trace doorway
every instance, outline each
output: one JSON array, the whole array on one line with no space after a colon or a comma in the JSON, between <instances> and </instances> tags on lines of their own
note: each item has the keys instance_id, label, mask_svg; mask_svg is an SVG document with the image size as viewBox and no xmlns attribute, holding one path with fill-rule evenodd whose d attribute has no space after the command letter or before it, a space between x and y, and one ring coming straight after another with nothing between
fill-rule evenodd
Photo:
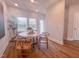
<instances>
[{"instance_id":1,"label":"doorway","mask_svg":"<svg viewBox=\"0 0 79 59\"><path fill-rule=\"evenodd\" d=\"M79 13L75 13L74 15L74 19L73 30L73 36L74 38L72 39L77 40L79 40Z\"/></svg>"}]
</instances>

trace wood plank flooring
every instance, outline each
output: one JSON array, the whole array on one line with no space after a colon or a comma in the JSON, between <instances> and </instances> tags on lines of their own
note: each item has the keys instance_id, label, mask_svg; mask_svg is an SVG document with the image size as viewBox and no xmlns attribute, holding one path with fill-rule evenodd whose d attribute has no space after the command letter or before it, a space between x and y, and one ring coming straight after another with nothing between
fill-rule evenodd
<instances>
[{"instance_id":1,"label":"wood plank flooring","mask_svg":"<svg viewBox=\"0 0 79 59\"><path fill-rule=\"evenodd\" d=\"M49 41L49 49L46 49L45 45L43 44L41 45L41 49L36 48L38 47L34 48L34 49L32 53L25 57L28 58L73 58L71 57L76 58L78 58L79 56L79 41L65 41L65 44L63 45L56 44L55 42ZM10 42L9 45L6 50L2 57L5 58L23 58L21 56L17 57L19 56L16 56L17 52L14 47L14 42Z\"/></svg>"}]
</instances>

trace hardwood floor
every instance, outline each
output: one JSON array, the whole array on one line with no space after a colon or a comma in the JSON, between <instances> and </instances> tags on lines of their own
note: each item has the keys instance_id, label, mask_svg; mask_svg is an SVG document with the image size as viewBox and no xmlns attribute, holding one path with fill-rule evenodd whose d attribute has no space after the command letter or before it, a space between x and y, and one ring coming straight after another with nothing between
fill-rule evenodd
<instances>
[{"instance_id":1,"label":"hardwood floor","mask_svg":"<svg viewBox=\"0 0 79 59\"><path fill-rule=\"evenodd\" d=\"M78 58L79 56L79 44L78 46L79 42L79 41L65 41L65 45L60 45L55 43L51 41L49 41L49 49L46 49L45 45L43 44L41 45L41 49L35 48L34 49L32 53L31 54L25 53L29 55L26 56L26 58L69 58L67 57L71 58L73 57L74 58ZM9 45L6 50L3 56L1 57L6 58L23 58L21 56L17 57L19 56L16 56L17 52L14 47L14 42L10 42Z\"/></svg>"}]
</instances>

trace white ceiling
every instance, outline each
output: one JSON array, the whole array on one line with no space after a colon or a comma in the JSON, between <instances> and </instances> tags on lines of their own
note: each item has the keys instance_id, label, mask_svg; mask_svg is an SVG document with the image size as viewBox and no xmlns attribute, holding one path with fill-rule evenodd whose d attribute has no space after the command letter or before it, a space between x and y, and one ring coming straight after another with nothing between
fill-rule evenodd
<instances>
[{"instance_id":1,"label":"white ceiling","mask_svg":"<svg viewBox=\"0 0 79 59\"><path fill-rule=\"evenodd\" d=\"M46 8L50 6L50 5L55 3L60 0L35 0L38 2L36 3L31 3L30 0L4 0L7 4L9 6L14 7L12 6L16 7L16 6L13 5L16 3L19 5L17 8L20 8L26 10L36 11L37 10L41 13L46 13Z\"/></svg>"}]
</instances>

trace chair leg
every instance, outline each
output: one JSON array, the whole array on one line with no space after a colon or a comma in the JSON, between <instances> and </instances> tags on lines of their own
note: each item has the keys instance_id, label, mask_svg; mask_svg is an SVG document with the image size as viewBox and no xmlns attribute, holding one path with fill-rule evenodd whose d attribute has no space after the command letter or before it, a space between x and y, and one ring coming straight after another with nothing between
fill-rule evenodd
<instances>
[{"instance_id":1,"label":"chair leg","mask_svg":"<svg viewBox=\"0 0 79 59\"><path fill-rule=\"evenodd\" d=\"M48 48L48 41L47 43L47 50Z\"/></svg>"},{"instance_id":2,"label":"chair leg","mask_svg":"<svg viewBox=\"0 0 79 59\"><path fill-rule=\"evenodd\" d=\"M38 47L40 50L40 40L38 40Z\"/></svg>"},{"instance_id":3,"label":"chair leg","mask_svg":"<svg viewBox=\"0 0 79 59\"><path fill-rule=\"evenodd\" d=\"M38 42L38 49L40 49L40 44Z\"/></svg>"},{"instance_id":4,"label":"chair leg","mask_svg":"<svg viewBox=\"0 0 79 59\"><path fill-rule=\"evenodd\" d=\"M47 39L47 50L48 48L48 37Z\"/></svg>"}]
</instances>

